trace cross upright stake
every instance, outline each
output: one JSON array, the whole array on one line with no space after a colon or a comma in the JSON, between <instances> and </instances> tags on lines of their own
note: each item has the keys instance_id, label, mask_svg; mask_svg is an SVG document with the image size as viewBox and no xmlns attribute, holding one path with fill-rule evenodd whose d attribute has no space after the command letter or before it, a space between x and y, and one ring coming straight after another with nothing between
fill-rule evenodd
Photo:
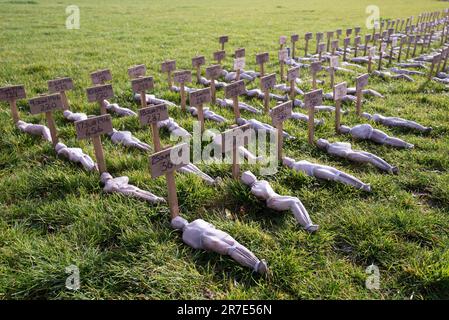
<instances>
[{"instance_id":1,"label":"cross upright stake","mask_svg":"<svg viewBox=\"0 0 449 320\"><path fill-rule=\"evenodd\" d=\"M88 119L75 122L75 124L77 135L77 139L92 139L94 147L95 155L99 170L100 174L107 172L107 169L102 145L100 136L103 134L108 134L113 132L112 122L110 114L103 115L89 118Z\"/></svg>"},{"instance_id":2,"label":"cross upright stake","mask_svg":"<svg viewBox=\"0 0 449 320\"><path fill-rule=\"evenodd\" d=\"M216 92L215 79L218 78L222 71L222 69L220 65L212 65L214 66L207 67L206 70L206 78L210 80L210 84L211 100L212 104L216 104Z\"/></svg>"},{"instance_id":3,"label":"cross upright stake","mask_svg":"<svg viewBox=\"0 0 449 320\"><path fill-rule=\"evenodd\" d=\"M347 92L347 82L343 82L338 84L334 87L334 91L335 111L335 131L338 135L341 123L341 101L344 96L346 96Z\"/></svg>"},{"instance_id":4,"label":"cross upright stake","mask_svg":"<svg viewBox=\"0 0 449 320\"><path fill-rule=\"evenodd\" d=\"M270 89L274 87L276 84L276 74L271 74L260 78L260 88L261 90L264 94L264 111L267 115L269 113L270 93Z\"/></svg>"},{"instance_id":5,"label":"cross upright stake","mask_svg":"<svg viewBox=\"0 0 449 320\"><path fill-rule=\"evenodd\" d=\"M293 67L295 68L290 68L287 72L287 81L289 82L290 86L290 98L293 102L295 99L296 94L295 87L295 82L296 78L299 78L299 67Z\"/></svg>"},{"instance_id":6,"label":"cross upright stake","mask_svg":"<svg viewBox=\"0 0 449 320\"><path fill-rule=\"evenodd\" d=\"M99 70L94 72L90 74L92 82L95 86L99 86L107 84L105 83L112 80L112 75L110 70L108 69L102 69L104 70ZM106 99L109 97L104 97L103 99L97 100L98 104L100 108L100 111L102 115L107 114L106 105L104 99Z\"/></svg>"},{"instance_id":7,"label":"cross upright stake","mask_svg":"<svg viewBox=\"0 0 449 320\"><path fill-rule=\"evenodd\" d=\"M201 89L190 93L190 97L189 99L191 106L197 107L198 117L199 122L200 120L202 134L205 130L205 125L203 109L203 104L210 103L211 101L211 92L210 88L204 88L206 89Z\"/></svg>"},{"instance_id":8,"label":"cross upright stake","mask_svg":"<svg viewBox=\"0 0 449 320\"><path fill-rule=\"evenodd\" d=\"M226 131L222 133L222 153L227 153L232 152L232 175L235 180L239 180L240 172L240 159L238 151L239 147L247 145L249 142L248 140L252 138L251 128L250 124L244 124L246 125L236 127Z\"/></svg>"},{"instance_id":9,"label":"cross upright stake","mask_svg":"<svg viewBox=\"0 0 449 320\"><path fill-rule=\"evenodd\" d=\"M174 82L180 84L181 105L181 108L185 113L186 109L186 101L187 99L185 91L185 85L186 81L188 83L192 82L192 75L190 70L184 70L182 71L178 71L174 72L173 77Z\"/></svg>"},{"instance_id":10,"label":"cross upright stake","mask_svg":"<svg viewBox=\"0 0 449 320\"><path fill-rule=\"evenodd\" d=\"M235 119L236 124L239 117L240 119L239 98L238 100L239 95L240 95L244 94L246 90L244 81L240 80L232 83L225 86L225 98L228 99L232 99L233 101L233 106L235 118Z\"/></svg>"},{"instance_id":11,"label":"cross upright stake","mask_svg":"<svg viewBox=\"0 0 449 320\"><path fill-rule=\"evenodd\" d=\"M59 93L61 97L63 104L63 110L70 110L69 102L65 91L73 90L74 86L73 82L71 78L59 78L57 79L48 81L48 85L49 93Z\"/></svg>"},{"instance_id":12,"label":"cross upright stake","mask_svg":"<svg viewBox=\"0 0 449 320\"><path fill-rule=\"evenodd\" d=\"M100 107L101 115L105 115L108 113L107 112L104 100L110 98L114 97L114 95L112 85L108 84L106 85L98 85L94 87L88 88L86 90L89 102L96 102L98 103Z\"/></svg>"},{"instance_id":13,"label":"cross upright stake","mask_svg":"<svg viewBox=\"0 0 449 320\"><path fill-rule=\"evenodd\" d=\"M5 101L9 102L11 113L11 115L15 124L19 121L20 121L19 113L17 107L16 101L19 99L25 99L26 97L25 87L22 85L17 85L15 86L9 86L0 88L0 101Z\"/></svg>"},{"instance_id":14,"label":"cross upright stake","mask_svg":"<svg viewBox=\"0 0 449 320\"><path fill-rule=\"evenodd\" d=\"M265 75L264 64L268 62L269 60L269 56L268 52L264 52L266 53L257 54L256 57L256 65L257 63L260 67L260 72L262 78Z\"/></svg>"},{"instance_id":15,"label":"cross upright stake","mask_svg":"<svg viewBox=\"0 0 449 320\"><path fill-rule=\"evenodd\" d=\"M192 58L192 67L196 69L196 80L199 85L201 78L201 66L205 64L205 57L203 56L199 56Z\"/></svg>"},{"instance_id":16,"label":"cross upright stake","mask_svg":"<svg viewBox=\"0 0 449 320\"><path fill-rule=\"evenodd\" d=\"M361 109L362 95L362 91L363 89L368 83L369 74L364 74L356 78L356 94L357 98L356 105L356 113L359 117L361 114Z\"/></svg>"},{"instance_id":17,"label":"cross upright stake","mask_svg":"<svg viewBox=\"0 0 449 320\"><path fill-rule=\"evenodd\" d=\"M172 76L171 76L173 71L176 70L176 61L174 60L165 60L161 65L161 72L163 73L167 73L167 82L169 90L173 89L172 88Z\"/></svg>"},{"instance_id":18,"label":"cross upright stake","mask_svg":"<svg viewBox=\"0 0 449 320\"><path fill-rule=\"evenodd\" d=\"M315 106L318 106L322 104L322 99L323 93L322 89L318 89L320 90L316 90L306 93L304 99L305 105L308 110L308 143L311 145L315 144L314 143L314 120Z\"/></svg>"},{"instance_id":19,"label":"cross upright stake","mask_svg":"<svg viewBox=\"0 0 449 320\"><path fill-rule=\"evenodd\" d=\"M278 159L281 163L283 156L283 122L288 119L292 117L292 109L293 101L288 101L281 104L272 109L271 112L272 124L276 127L277 131L278 143Z\"/></svg>"},{"instance_id":20,"label":"cross upright stake","mask_svg":"<svg viewBox=\"0 0 449 320\"><path fill-rule=\"evenodd\" d=\"M50 130L51 135L52 139L52 143L55 148L58 142L58 137L56 125L53 117L52 112L57 110L61 110L64 108L63 101L60 94L56 93L57 94L46 95L40 96L29 100L31 114L35 115L36 114L45 113L47 124Z\"/></svg>"}]
</instances>

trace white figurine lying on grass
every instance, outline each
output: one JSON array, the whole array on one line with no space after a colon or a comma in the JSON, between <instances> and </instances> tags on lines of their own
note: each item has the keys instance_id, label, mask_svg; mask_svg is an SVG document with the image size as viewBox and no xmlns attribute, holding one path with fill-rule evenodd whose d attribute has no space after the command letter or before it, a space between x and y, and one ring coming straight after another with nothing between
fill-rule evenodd
<instances>
[{"instance_id":1,"label":"white figurine lying on grass","mask_svg":"<svg viewBox=\"0 0 449 320\"><path fill-rule=\"evenodd\" d=\"M206 78L201 76L200 79L200 83L205 86L209 86L211 85L211 81ZM214 81L215 85L215 88L220 89L220 88L224 88L227 84L228 83L222 82L216 80Z\"/></svg>"},{"instance_id":2,"label":"white figurine lying on grass","mask_svg":"<svg viewBox=\"0 0 449 320\"><path fill-rule=\"evenodd\" d=\"M384 96L378 92L372 89L362 89L362 95L365 96L371 96L379 98L384 98ZM358 92L357 91L355 87L351 87L347 88L347 94L350 95L354 95Z\"/></svg>"},{"instance_id":3,"label":"white figurine lying on grass","mask_svg":"<svg viewBox=\"0 0 449 320\"><path fill-rule=\"evenodd\" d=\"M282 196L274 192L274 191L268 182L264 180L259 180L249 171L247 171L242 174L241 180L243 183L251 188L251 193L261 200L265 200L268 208L278 211L283 211L290 210L299 224L307 231L312 233L318 230L319 226L314 224L313 223L307 211L301 202L297 197L286 196Z\"/></svg>"},{"instance_id":4,"label":"white figurine lying on grass","mask_svg":"<svg viewBox=\"0 0 449 320\"><path fill-rule=\"evenodd\" d=\"M402 79L410 82L414 82L414 79L407 75L403 74L401 74L393 75L389 72L374 70L372 74L376 75L382 78L383 79Z\"/></svg>"},{"instance_id":5,"label":"white figurine lying on grass","mask_svg":"<svg viewBox=\"0 0 449 320\"><path fill-rule=\"evenodd\" d=\"M267 263L263 260L259 260L250 250L238 243L235 239L225 232L215 228L213 225L201 219L197 219L190 223L185 219L179 216L172 219L171 224L172 228L182 232L182 238L183 242L194 249L215 252L222 255L228 255L233 259L243 266L248 267L261 274L265 274L268 270Z\"/></svg>"},{"instance_id":6,"label":"white figurine lying on grass","mask_svg":"<svg viewBox=\"0 0 449 320\"><path fill-rule=\"evenodd\" d=\"M89 117L84 113L74 113L69 110L64 110L63 114L64 118L72 122L73 122L85 120Z\"/></svg>"},{"instance_id":7,"label":"white figurine lying on grass","mask_svg":"<svg viewBox=\"0 0 449 320\"><path fill-rule=\"evenodd\" d=\"M314 109L315 113L320 112L335 112L335 107L333 106L326 106L322 105L320 106L315 106ZM304 102L298 99L295 99L294 102L294 107L300 107L305 110L309 110L308 109L305 105ZM349 112L346 110L341 110L342 115L343 114L347 114Z\"/></svg>"},{"instance_id":8,"label":"white figurine lying on grass","mask_svg":"<svg viewBox=\"0 0 449 320\"><path fill-rule=\"evenodd\" d=\"M371 153L363 151L357 150L353 150L350 143L340 142L331 143L324 139L320 139L316 142L318 147L325 150L328 154L346 159L352 161L359 163L369 163L381 170L391 173L395 174L399 173L397 167L391 165L381 158Z\"/></svg>"},{"instance_id":9,"label":"white figurine lying on grass","mask_svg":"<svg viewBox=\"0 0 449 320\"><path fill-rule=\"evenodd\" d=\"M65 158L74 163L79 163L83 166L86 171L91 171L98 170L96 163L92 159L89 155L85 154L80 148L68 148L65 144L61 143L56 143L55 150L59 156L65 157Z\"/></svg>"},{"instance_id":10,"label":"white figurine lying on grass","mask_svg":"<svg viewBox=\"0 0 449 320\"><path fill-rule=\"evenodd\" d=\"M244 126L242 125L249 124L253 130L261 130L265 131L269 133L272 132L276 132L276 128L268 124L259 121L255 119L251 119L247 120L243 118L238 118L236 123L240 126ZM293 138L292 136L287 133L288 132L283 131L283 134L284 138L288 138L289 139Z\"/></svg>"},{"instance_id":11,"label":"white figurine lying on grass","mask_svg":"<svg viewBox=\"0 0 449 320\"><path fill-rule=\"evenodd\" d=\"M222 117L222 116L215 113L208 108L203 108L203 111L204 119L211 120L220 123L226 122L226 118ZM189 109L188 109L192 116L196 117L198 116L198 112L196 107L189 107Z\"/></svg>"},{"instance_id":12,"label":"white figurine lying on grass","mask_svg":"<svg viewBox=\"0 0 449 320\"><path fill-rule=\"evenodd\" d=\"M214 185L218 184L221 180L221 178L219 177L215 179L211 177L205 173L201 171L198 167L191 163L189 163L189 164L178 169L177 171L181 173L188 174L193 174L199 177L208 184L210 185Z\"/></svg>"},{"instance_id":13,"label":"white figurine lying on grass","mask_svg":"<svg viewBox=\"0 0 449 320\"><path fill-rule=\"evenodd\" d=\"M157 126L160 130L160 128L166 128L169 132L175 136L180 137L190 137L191 135L188 131L183 128L175 121L171 118L165 120L157 122Z\"/></svg>"},{"instance_id":14,"label":"white figurine lying on grass","mask_svg":"<svg viewBox=\"0 0 449 320\"><path fill-rule=\"evenodd\" d=\"M260 76L260 73L252 70L241 70L240 73L240 80L254 81L256 78ZM226 82L231 82L235 80L236 80L237 73L233 71L232 72L228 72L228 71L223 69L221 74L224 78Z\"/></svg>"},{"instance_id":15,"label":"white figurine lying on grass","mask_svg":"<svg viewBox=\"0 0 449 320\"><path fill-rule=\"evenodd\" d=\"M115 113L120 116L122 117L131 116L137 116L137 114L133 111L127 108L121 107L116 103L111 104L109 101L105 100L104 101L106 105L106 110L109 112Z\"/></svg>"},{"instance_id":16,"label":"white figurine lying on grass","mask_svg":"<svg viewBox=\"0 0 449 320\"><path fill-rule=\"evenodd\" d=\"M385 145L389 145L395 147L402 148L406 148L410 149L415 146L402 140L398 138L388 136L387 134L380 130L374 129L371 125L367 124L361 124L355 126L351 128L346 126L341 126L339 131L344 134L350 134L353 138L363 140L370 140L379 144Z\"/></svg>"},{"instance_id":17,"label":"white figurine lying on grass","mask_svg":"<svg viewBox=\"0 0 449 320\"><path fill-rule=\"evenodd\" d=\"M274 87L275 90L277 90L290 94L291 90L291 86L290 86L286 84L276 84ZM294 89L296 94L300 95L304 95L304 92L299 88L295 86L295 88ZM285 101L288 100L288 97L287 97ZM281 101L283 100L278 100ZM284 98L285 100L285 97Z\"/></svg>"},{"instance_id":18,"label":"white figurine lying on grass","mask_svg":"<svg viewBox=\"0 0 449 320\"><path fill-rule=\"evenodd\" d=\"M305 160L295 162L295 160L284 156L283 161L284 165L293 169L297 171L302 172L309 176L314 177L325 180L338 182L355 187L355 188L370 192L371 188L369 184L366 184L361 181L353 176L343 172L335 168L328 166L316 164L311 163Z\"/></svg>"},{"instance_id":19,"label":"white figurine lying on grass","mask_svg":"<svg viewBox=\"0 0 449 320\"><path fill-rule=\"evenodd\" d=\"M427 127L423 126L416 122L397 117L386 117L379 114L374 114L372 115L368 113L365 112L361 114L366 119L374 121L376 123L382 124L382 125L390 127L399 127L411 129L416 130L422 132L429 132L433 129L431 127Z\"/></svg>"},{"instance_id":20,"label":"white figurine lying on grass","mask_svg":"<svg viewBox=\"0 0 449 320\"><path fill-rule=\"evenodd\" d=\"M27 123L21 120L19 120L16 124L19 130L23 131L22 132L41 137L45 140L52 143L52 139L51 134L49 128L43 125L39 125L35 124Z\"/></svg>"},{"instance_id":21,"label":"white figurine lying on grass","mask_svg":"<svg viewBox=\"0 0 449 320\"><path fill-rule=\"evenodd\" d=\"M156 105L161 104L165 104L169 107L178 107L177 105L167 100L156 98L155 95L146 94L145 96L147 105L148 104ZM134 96L135 101L140 103L140 95L139 93L135 93Z\"/></svg>"},{"instance_id":22,"label":"white figurine lying on grass","mask_svg":"<svg viewBox=\"0 0 449 320\"><path fill-rule=\"evenodd\" d=\"M122 194L126 196L137 198L151 203L164 203L167 201L163 198L159 197L155 195L150 192L142 190L135 186L129 184L129 178L125 176L114 178L108 173L104 172L101 176L101 181L104 185L104 191L107 193L117 193Z\"/></svg>"},{"instance_id":23,"label":"white figurine lying on grass","mask_svg":"<svg viewBox=\"0 0 449 320\"><path fill-rule=\"evenodd\" d=\"M263 100L265 95L264 94L261 90L256 88L257 89L246 90L245 95L249 97L255 97L261 100ZM288 96L284 96L278 95L271 93L269 93L269 98L277 101L281 101L284 102L288 100Z\"/></svg>"},{"instance_id":24,"label":"white figurine lying on grass","mask_svg":"<svg viewBox=\"0 0 449 320\"><path fill-rule=\"evenodd\" d=\"M115 129L112 130L114 131L107 135L109 135L111 139L114 144L121 144L127 147L136 148L143 151L149 151L152 149L151 148L148 144L144 143L135 137L134 137L130 131L118 131Z\"/></svg>"},{"instance_id":25,"label":"white figurine lying on grass","mask_svg":"<svg viewBox=\"0 0 449 320\"><path fill-rule=\"evenodd\" d=\"M240 110L244 110L249 112L258 114L262 112L261 111L245 103L241 102L240 101L238 105ZM229 108L233 109L233 100L229 99L225 99L217 98L216 101L218 105L225 108Z\"/></svg>"}]
</instances>

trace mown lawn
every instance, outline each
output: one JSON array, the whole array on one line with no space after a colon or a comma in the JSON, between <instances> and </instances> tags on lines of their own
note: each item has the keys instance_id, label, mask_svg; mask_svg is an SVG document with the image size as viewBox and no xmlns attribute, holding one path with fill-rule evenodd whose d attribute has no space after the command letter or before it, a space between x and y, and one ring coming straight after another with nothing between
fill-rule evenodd
<instances>
[{"instance_id":1,"label":"mown lawn","mask_svg":"<svg viewBox=\"0 0 449 320\"><path fill-rule=\"evenodd\" d=\"M288 121L284 129L297 138L285 144L285 155L334 166L354 175L371 184L373 191L370 195L344 186L322 182L282 167L275 176L266 177L278 193L299 197L321 230L312 236L299 228L291 214L271 211L251 195L246 187L232 180L229 166L200 166L207 174L224 177L224 183L216 187L206 186L198 177L176 174L181 213L190 220L202 218L225 230L269 263L271 274L266 278L253 274L227 257L191 249L183 244L179 235L170 228L168 207L153 207L136 200L103 193L98 176L58 158L50 145L14 129L7 104L0 104L0 298L9 299L179 299L267 299L416 299L449 298L449 106L448 90L444 85L426 82L424 77L415 77L415 83L371 79L369 86L385 95L385 99L368 98L363 110L408 118L435 128L430 134L417 134L413 132L374 126L417 145L412 151L394 149L365 142L351 141L355 148L373 152L399 167L399 176L383 174L374 168L358 166L329 156L308 144L306 124ZM72 110L99 115L98 105L86 103L85 88L90 85L89 73L100 68L111 68L117 103L136 110L126 70L131 65L145 63L156 82L155 95L177 102L180 95L168 92L164 75L159 72L161 61L170 58L177 60L178 69L191 68L191 57L203 53L211 64L212 52L219 49L217 36L229 34L228 54L238 47L246 47L248 66L253 69L255 53L269 51L271 59L267 72L277 72L276 54L278 37L285 34L325 31L365 24L365 7L373 1L279 1L221 0L210 2L194 0L179 1L59 1L37 0L33 1L0 1L0 85L25 84L29 98L47 91L47 80L63 75L74 78L76 89L68 94ZM167 196L164 178L150 180L147 154L115 145L104 138L108 169L113 176L128 175L132 183L161 196ZM425 11L444 9L448 4L438 1L378 0L382 18L407 17ZM70 146L80 146L93 157L92 143L76 141L74 128L57 112L56 118L61 140ZM113 118L114 128L131 130L140 139L150 143L150 130L140 128L136 118ZM65 7L72 4L79 5L81 12L81 30L65 30ZM365 288L365 269L373 263L381 269L381 289L375 292ZM65 289L65 268L73 264L80 268L81 288L76 292ZM350 141L348 137L334 135L332 114L318 114L327 121L316 133L317 138ZM193 118L171 108L170 115L187 130L192 131ZM19 101L21 117L28 122L44 124L44 117L30 115L26 101ZM211 107L230 121L226 126L207 121L206 127L223 130L233 122L231 111ZM359 123L352 105L346 105L352 112L341 121L351 126ZM337 81L346 80L353 87L354 77L338 75ZM163 144L173 144L167 132L162 132ZM261 109L261 101L245 100ZM257 115L257 119L269 123L267 115ZM232 60L228 57L224 66L230 70ZM242 112L246 119L254 115Z\"/></svg>"}]
</instances>

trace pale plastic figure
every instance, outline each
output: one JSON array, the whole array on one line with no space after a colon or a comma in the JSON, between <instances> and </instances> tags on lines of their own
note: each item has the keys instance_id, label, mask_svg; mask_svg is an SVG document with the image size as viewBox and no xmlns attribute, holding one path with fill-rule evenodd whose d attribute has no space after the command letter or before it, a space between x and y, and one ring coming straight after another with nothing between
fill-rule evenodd
<instances>
[{"instance_id":1,"label":"pale plastic figure","mask_svg":"<svg viewBox=\"0 0 449 320\"><path fill-rule=\"evenodd\" d=\"M333 67L333 68L335 72L339 71L337 72L352 73L356 73L354 72L356 71L345 68L341 67ZM330 69L330 67L325 68L326 71L329 72L330 72L331 67Z\"/></svg>"},{"instance_id":2,"label":"pale plastic figure","mask_svg":"<svg viewBox=\"0 0 449 320\"><path fill-rule=\"evenodd\" d=\"M290 94L291 90L291 87L289 85L285 84L278 84L274 86L274 89ZM295 88L294 89L296 94L300 95L304 95L304 92L299 88L295 86ZM284 101L286 101L285 99Z\"/></svg>"},{"instance_id":3,"label":"pale plastic figure","mask_svg":"<svg viewBox=\"0 0 449 320\"><path fill-rule=\"evenodd\" d=\"M114 129L112 133L108 134L110 137L113 143L118 144L122 144L127 147L136 148L143 151L150 151L151 147L147 144L142 142L138 139L132 135L133 134L129 131L118 131Z\"/></svg>"},{"instance_id":4,"label":"pale plastic figure","mask_svg":"<svg viewBox=\"0 0 449 320\"><path fill-rule=\"evenodd\" d=\"M126 196L134 197L154 204L162 203L166 203L166 200L153 194L150 192L142 190L135 186L129 184L129 178L125 176L114 178L108 173L104 172L101 176L101 181L104 185L104 191L107 193L117 193L122 194Z\"/></svg>"},{"instance_id":5,"label":"pale plastic figure","mask_svg":"<svg viewBox=\"0 0 449 320\"><path fill-rule=\"evenodd\" d=\"M219 107L220 106L225 108L229 108L233 109L233 100L229 99L225 99L217 98L216 101ZM240 110L244 110L253 113L259 114L262 112L261 111L245 103L241 102L239 102L238 105Z\"/></svg>"},{"instance_id":6,"label":"pale plastic figure","mask_svg":"<svg viewBox=\"0 0 449 320\"><path fill-rule=\"evenodd\" d=\"M357 150L353 150L350 143L342 142L328 143L330 142L324 139L319 139L317 142L317 146L322 149L326 150L327 153L331 155L343 158L359 163L369 163L381 170L391 173L395 174L399 173L397 167L391 165L381 158L371 153L363 151Z\"/></svg>"},{"instance_id":7,"label":"pale plastic figure","mask_svg":"<svg viewBox=\"0 0 449 320\"><path fill-rule=\"evenodd\" d=\"M45 140L52 143L52 139L51 134L49 128L43 125L39 125L35 124L27 123L23 121L19 120L16 125L20 131L33 135L40 136Z\"/></svg>"},{"instance_id":8,"label":"pale plastic figure","mask_svg":"<svg viewBox=\"0 0 449 320\"><path fill-rule=\"evenodd\" d=\"M201 76L200 79L200 83L205 86L209 86L211 85L211 81L206 78ZM215 86L215 88L219 88L217 89L224 88L227 84L227 83L214 80Z\"/></svg>"},{"instance_id":9,"label":"pale plastic figure","mask_svg":"<svg viewBox=\"0 0 449 320\"><path fill-rule=\"evenodd\" d=\"M157 127L160 128L167 128L168 131L175 136L180 137L190 137L191 135L188 131L183 128L175 121L171 118L165 120L157 122Z\"/></svg>"},{"instance_id":10,"label":"pale plastic figure","mask_svg":"<svg viewBox=\"0 0 449 320\"><path fill-rule=\"evenodd\" d=\"M390 71L396 74L415 75L425 75L425 73L420 71L411 70L401 69L394 67L390 68Z\"/></svg>"},{"instance_id":11,"label":"pale plastic figure","mask_svg":"<svg viewBox=\"0 0 449 320\"><path fill-rule=\"evenodd\" d=\"M361 181L353 176L343 172L335 168L328 166L310 163L309 161L303 160L295 162L295 160L284 156L283 161L284 165L297 171L302 172L309 176L325 180L338 182L369 192L371 191L371 186L368 184L366 184Z\"/></svg>"},{"instance_id":12,"label":"pale plastic figure","mask_svg":"<svg viewBox=\"0 0 449 320\"><path fill-rule=\"evenodd\" d=\"M371 96L379 98L384 98L384 96L378 92L372 89L362 89L362 95L365 96ZM351 95L355 95L357 92L356 88L354 87L351 87L347 88L347 94Z\"/></svg>"},{"instance_id":13,"label":"pale plastic figure","mask_svg":"<svg viewBox=\"0 0 449 320\"><path fill-rule=\"evenodd\" d=\"M241 145L238 149L239 155L240 155L252 163L256 163L265 160L265 157L261 156L257 156L250 152L249 150L242 146ZM222 135L218 134L212 137L214 145L218 148L222 149Z\"/></svg>"},{"instance_id":14,"label":"pale plastic figure","mask_svg":"<svg viewBox=\"0 0 449 320\"><path fill-rule=\"evenodd\" d=\"M82 113L73 113L73 112L69 110L65 110L63 113L64 118L72 122L73 122L85 120L89 117L86 114Z\"/></svg>"},{"instance_id":15,"label":"pale plastic figure","mask_svg":"<svg viewBox=\"0 0 449 320\"><path fill-rule=\"evenodd\" d=\"M127 108L121 107L116 103L111 104L109 101L105 100L104 101L106 105L106 110L110 112L115 113L120 116L122 117L131 116L137 116L137 113Z\"/></svg>"},{"instance_id":16,"label":"pale plastic figure","mask_svg":"<svg viewBox=\"0 0 449 320\"><path fill-rule=\"evenodd\" d=\"M322 105L320 106L315 106L314 109L315 113L320 112L335 112L335 107L333 106L328 106ZM305 106L304 102L298 99L295 99L294 102L294 107L299 107L305 110L309 109ZM346 110L342 110L340 111L344 114L346 114L349 112Z\"/></svg>"},{"instance_id":17,"label":"pale plastic figure","mask_svg":"<svg viewBox=\"0 0 449 320\"><path fill-rule=\"evenodd\" d=\"M372 74L380 77L383 79L400 79L405 80L410 82L414 82L414 79L407 75L403 74L399 74L393 75L389 72L374 70Z\"/></svg>"},{"instance_id":18,"label":"pale plastic figure","mask_svg":"<svg viewBox=\"0 0 449 320\"><path fill-rule=\"evenodd\" d=\"M245 95L247 95L249 97L255 97L261 100L265 99L264 98L264 93L259 89L252 89L250 90L246 90ZM269 93L269 98L277 101L281 101L284 102L288 100L288 96L284 96L278 95L271 93Z\"/></svg>"},{"instance_id":19,"label":"pale plastic figure","mask_svg":"<svg viewBox=\"0 0 449 320\"><path fill-rule=\"evenodd\" d=\"M285 211L290 210L299 224L307 231L311 233L316 232L319 228L319 226L313 223L306 209L297 197L287 196L282 196L274 192L274 191L268 182L264 180L258 180L251 171L247 171L242 174L241 180L243 183L251 188L251 193L261 200L265 200L268 208L278 211Z\"/></svg>"},{"instance_id":20,"label":"pale plastic figure","mask_svg":"<svg viewBox=\"0 0 449 320\"><path fill-rule=\"evenodd\" d=\"M254 81L256 78L260 76L260 73L252 70L241 70L240 73L240 80ZM235 80L236 80L237 73L233 71L232 72L228 72L228 71L223 69L221 74L224 78L226 82L231 82Z\"/></svg>"},{"instance_id":21,"label":"pale plastic figure","mask_svg":"<svg viewBox=\"0 0 449 320\"><path fill-rule=\"evenodd\" d=\"M347 67L352 67L360 69L364 69L366 68L358 64L346 62L347 61L343 61L342 60L341 65ZM373 58L374 60L374 57Z\"/></svg>"},{"instance_id":22,"label":"pale plastic figure","mask_svg":"<svg viewBox=\"0 0 449 320\"><path fill-rule=\"evenodd\" d=\"M397 63L396 65L401 68L413 68L426 69L426 65L424 63L420 62L405 62L403 63Z\"/></svg>"},{"instance_id":23,"label":"pale plastic figure","mask_svg":"<svg viewBox=\"0 0 449 320\"><path fill-rule=\"evenodd\" d=\"M250 124L251 128L255 130L263 130L267 132L268 133L273 132L273 134L276 130L277 129L268 124L259 121L255 119L251 119L247 120L243 118L238 118L236 123L240 126L247 124ZM283 131L283 137L289 139L293 138L292 136L287 133L288 132Z\"/></svg>"},{"instance_id":24,"label":"pale plastic figure","mask_svg":"<svg viewBox=\"0 0 449 320\"><path fill-rule=\"evenodd\" d=\"M308 115L301 113L296 112L292 112L291 118L297 120L305 122L308 122L309 120L309 119ZM314 119L314 122L315 126L319 126L324 124L324 119Z\"/></svg>"},{"instance_id":25,"label":"pale plastic figure","mask_svg":"<svg viewBox=\"0 0 449 320\"><path fill-rule=\"evenodd\" d=\"M61 143L56 143L55 150L59 156L65 157L65 158L74 163L79 163L83 166L86 171L91 171L98 170L96 163L92 159L89 155L85 154L80 148L68 148L65 144Z\"/></svg>"},{"instance_id":26,"label":"pale plastic figure","mask_svg":"<svg viewBox=\"0 0 449 320\"><path fill-rule=\"evenodd\" d=\"M429 132L433 129L431 127L427 127L423 126L416 122L397 117L386 117L379 114L376 114L372 115L368 113L364 112L362 116L369 120L371 120L377 123L390 127L401 127L405 128L412 129L422 132Z\"/></svg>"},{"instance_id":27,"label":"pale plastic figure","mask_svg":"<svg viewBox=\"0 0 449 320\"><path fill-rule=\"evenodd\" d=\"M369 140L375 142L379 144L388 145L395 147L402 148L406 148L410 149L414 147L414 145L406 142L398 138L388 136L387 134L380 130L374 129L371 125L367 124L361 124L355 126L351 128L346 126L341 126L339 131L344 134L350 134L353 138L363 140Z\"/></svg>"},{"instance_id":28,"label":"pale plastic figure","mask_svg":"<svg viewBox=\"0 0 449 320\"><path fill-rule=\"evenodd\" d=\"M355 96L348 94L342 97L341 101L346 102L354 102L358 99ZM323 95L323 99L329 100L333 100L333 92L329 92L331 93L326 93Z\"/></svg>"},{"instance_id":29,"label":"pale plastic figure","mask_svg":"<svg viewBox=\"0 0 449 320\"><path fill-rule=\"evenodd\" d=\"M221 123L226 122L226 118L222 117L222 116L215 113L208 108L203 108L203 111L204 119L206 119ZM193 107L190 107L189 110L192 116L197 117L198 115L198 113L197 108Z\"/></svg>"},{"instance_id":30,"label":"pale plastic figure","mask_svg":"<svg viewBox=\"0 0 449 320\"><path fill-rule=\"evenodd\" d=\"M264 260L260 260L248 249L236 241L235 239L225 232L215 228L213 225L201 219L197 219L190 223L185 219L179 216L178 216L171 220L171 225L175 230L182 231L182 236L183 242L194 249L215 252L222 255L228 255L242 266L248 267L261 274L267 273L268 269L267 264Z\"/></svg>"},{"instance_id":31,"label":"pale plastic figure","mask_svg":"<svg viewBox=\"0 0 449 320\"><path fill-rule=\"evenodd\" d=\"M166 104L169 107L177 107L177 105L167 100L156 98L155 95L146 94L145 96L147 104L154 105L162 104ZM140 95L139 93L135 93L134 97L135 101L140 103Z\"/></svg>"},{"instance_id":32,"label":"pale plastic figure","mask_svg":"<svg viewBox=\"0 0 449 320\"><path fill-rule=\"evenodd\" d=\"M194 88L191 88L187 86L184 86L184 89L186 93L190 93L195 91L199 89ZM172 91L177 92L179 93L181 90L181 88L173 85L171 88Z\"/></svg>"},{"instance_id":33,"label":"pale plastic figure","mask_svg":"<svg viewBox=\"0 0 449 320\"><path fill-rule=\"evenodd\" d=\"M193 174L199 177L208 184L210 185L214 185L218 184L221 180L220 176L219 178L214 179L199 169L198 167L191 163L189 163L189 164L178 169L177 171L186 174Z\"/></svg>"}]
</instances>

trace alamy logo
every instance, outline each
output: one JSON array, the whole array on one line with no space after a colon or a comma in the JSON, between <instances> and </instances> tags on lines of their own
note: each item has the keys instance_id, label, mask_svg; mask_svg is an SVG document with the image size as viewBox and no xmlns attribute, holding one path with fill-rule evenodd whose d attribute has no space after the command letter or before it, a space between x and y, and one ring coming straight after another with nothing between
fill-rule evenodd
<instances>
[{"instance_id":1,"label":"alamy logo","mask_svg":"<svg viewBox=\"0 0 449 320\"><path fill-rule=\"evenodd\" d=\"M80 274L79 269L76 265L71 265L65 268L65 273L70 275L66 278L66 280L65 284L67 289L72 290L79 290L80 288Z\"/></svg>"},{"instance_id":2,"label":"alamy logo","mask_svg":"<svg viewBox=\"0 0 449 320\"><path fill-rule=\"evenodd\" d=\"M80 10L78 6L74 5L71 5L66 7L66 15L69 15L66 19L66 29L71 30L76 29L80 29Z\"/></svg>"},{"instance_id":3,"label":"alamy logo","mask_svg":"<svg viewBox=\"0 0 449 320\"><path fill-rule=\"evenodd\" d=\"M366 280L365 284L367 289L372 290L379 290L380 288L380 271L378 267L376 265L372 264L366 268L365 273L369 275Z\"/></svg>"},{"instance_id":4,"label":"alamy logo","mask_svg":"<svg viewBox=\"0 0 449 320\"><path fill-rule=\"evenodd\" d=\"M365 13L369 15L366 20L366 28L369 29L377 28L379 23L380 15L380 10L378 6L374 5L370 5L366 7Z\"/></svg>"}]
</instances>

